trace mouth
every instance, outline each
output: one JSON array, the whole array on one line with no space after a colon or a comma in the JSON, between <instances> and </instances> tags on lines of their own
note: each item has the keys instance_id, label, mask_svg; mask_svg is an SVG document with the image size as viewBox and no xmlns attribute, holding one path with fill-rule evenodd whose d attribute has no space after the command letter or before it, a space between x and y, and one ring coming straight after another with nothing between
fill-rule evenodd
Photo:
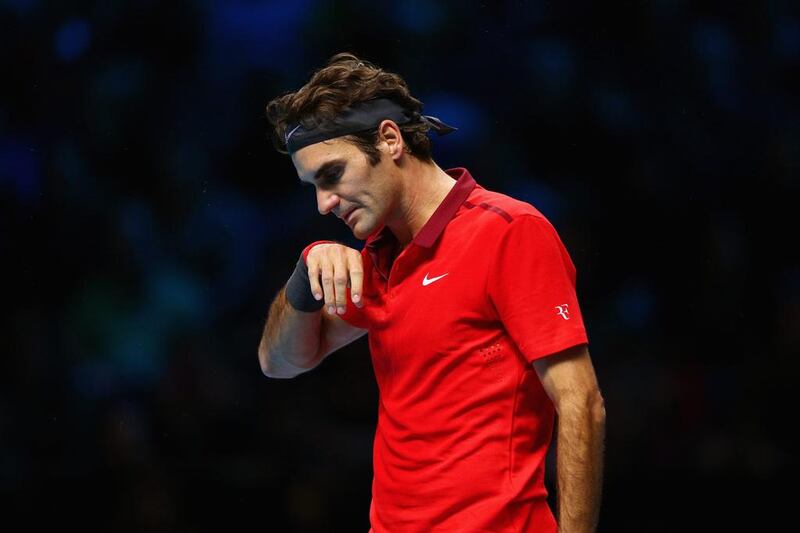
<instances>
[{"instance_id":1,"label":"mouth","mask_svg":"<svg viewBox=\"0 0 800 533\"><path fill-rule=\"evenodd\" d=\"M345 215L341 218L345 221L345 223L349 225L352 214L359 208L354 208L351 210Z\"/></svg>"}]
</instances>

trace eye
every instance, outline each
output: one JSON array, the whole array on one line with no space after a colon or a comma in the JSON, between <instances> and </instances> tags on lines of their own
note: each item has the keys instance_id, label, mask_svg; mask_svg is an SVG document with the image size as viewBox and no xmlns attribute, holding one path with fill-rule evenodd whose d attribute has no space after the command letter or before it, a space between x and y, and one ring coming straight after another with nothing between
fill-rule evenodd
<instances>
[{"instance_id":1,"label":"eye","mask_svg":"<svg viewBox=\"0 0 800 533\"><path fill-rule=\"evenodd\" d=\"M341 169L337 167L337 168L325 174L323 181L327 184L332 184L338 182L341 178L342 173Z\"/></svg>"}]
</instances>

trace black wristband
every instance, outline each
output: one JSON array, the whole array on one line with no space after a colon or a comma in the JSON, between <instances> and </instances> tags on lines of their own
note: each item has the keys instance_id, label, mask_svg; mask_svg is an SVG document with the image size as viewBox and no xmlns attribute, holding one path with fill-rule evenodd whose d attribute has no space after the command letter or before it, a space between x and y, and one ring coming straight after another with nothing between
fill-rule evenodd
<instances>
[{"instance_id":1,"label":"black wristband","mask_svg":"<svg viewBox=\"0 0 800 533\"><path fill-rule=\"evenodd\" d=\"M293 273L286 284L285 291L287 300L294 309L304 312L317 312L324 307L324 299L316 300L311 292L307 266L302 256L301 256Z\"/></svg>"}]
</instances>

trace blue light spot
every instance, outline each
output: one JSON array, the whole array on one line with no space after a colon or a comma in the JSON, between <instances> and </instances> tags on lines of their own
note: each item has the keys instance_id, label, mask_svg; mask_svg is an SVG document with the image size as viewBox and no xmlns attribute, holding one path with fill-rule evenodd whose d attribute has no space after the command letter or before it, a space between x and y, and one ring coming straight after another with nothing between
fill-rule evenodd
<instances>
[{"instance_id":1,"label":"blue light spot","mask_svg":"<svg viewBox=\"0 0 800 533\"><path fill-rule=\"evenodd\" d=\"M24 13L32 10L36 6L37 2L34 0L0 0L0 6L6 7L16 11L18 13Z\"/></svg>"},{"instance_id":2,"label":"blue light spot","mask_svg":"<svg viewBox=\"0 0 800 533\"><path fill-rule=\"evenodd\" d=\"M779 54L787 58L797 58L800 54L800 23L792 19L782 19L779 23L776 29L775 34L776 47Z\"/></svg>"},{"instance_id":3,"label":"blue light spot","mask_svg":"<svg viewBox=\"0 0 800 533\"><path fill-rule=\"evenodd\" d=\"M733 40L728 30L722 26L717 24L701 24L694 30L693 39L694 49L706 63L728 63L734 56L735 48Z\"/></svg>"},{"instance_id":4,"label":"blue light spot","mask_svg":"<svg viewBox=\"0 0 800 533\"><path fill-rule=\"evenodd\" d=\"M408 0L394 4L396 8L395 12L397 24L406 29L418 33L423 33L436 30L444 18L444 12L442 6L436 2L415 0Z\"/></svg>"},{"instance_id":5,"label":"blue light spot","mask_svg":"<svg viewBox=\"0 0 800 533\"><path fill-rule=\"evenodd\" d=\"M155 324L151 324L154 330L166 326L181 326L198 324L204 319L204 315L210 308L205 298L202 281L190 272L168 267L163 267L148 280L147 295L147 316L154 318L158 317Z\"/></svg>"},{"instance_id":6,"label":"blue light spot","mask_svg":"<svg viewBox=\"0 0 800 533\"><path fill-rule=\"evenodd\" d=\"M467 143L477 138L485 123L485 119L480 108L460 95L449 93L440 93L428 96L423 96L424 108L421 114L433 116L454 127L459 128L455 132L440 138L453 143ZM435 142L440 137L432 130L429 135Z\"/></svg>"},{"instance_id":7,"label":"blue light spot","mask_svg":"<svg viewBox=\"0 0 800 533\"><path fill-rule=\"evenodd\" d=\"M140 265L147 265L156 261L160 253L159 233L156 228L151 210L146 204L132 200L118 209L119 232L126 237L126 239L136 259Z\"/></svg>"},{"instance_id":8,"label":"blue light spot","mask_svg":"<svg viewBox=\"0 0 800 533\"><path fill-rule=\"evenodd\" d=\"M55 42L56 55L64 62L72 62L81 56L88 47L90 40L90 28L86 19L80 18L74 18L66 21L59 29L56 33Z\"/></svg>"},{"instance_id":9,"label":"blue light spot","mask_svg":"<svg viewBox=\"0 0 800 533\"><path fill-rule=\"evenodd\" d=\"M693 34L693 46L703 68L707 87L709 92L717 104L730 111L738 107L742 99L742 89L735 74L735 61L737 53L736 45L730 32L720 24L701 24L696 27Z\"/></svg>"},{"instance_id":10,"label":"blue light spot","mask_svg":"<svg viewBox=\"0 0 800 533\"><path fill-rule=\"evenodd\" d=\"M12 188L18 200L23 203L30 204L41 194L41 163L39 154L34 147L23 144L13 139L0 139L0 187L6 183Z\"/></svg>"},{"instance_id":11,"label":"blue light spot","mask_svg":"<svg viewBox=\"0 0 800 533\"><path fill-rule=\"evenodd\" d=\"M564 201L559 192L543 182L531 177L510 182L504 187L504 192L508 195L531 204L541 212L552 223L557 225L562 218L564 211Z\"/></svg>"},{"instance_id":12,"label":"blue light spot","mask_svg":"<svg viewBox=\"0 0 800 533\"><path fill-rule=\"evenodd\" d=\"M164 317L147 309L136 314L122 318L114 323L108 337L110 361L116 370L129 383L149 384L156 380L162 371L165 363L166 343Z\"/></svg>"},{"instance_id":13,"label":"blue light spot","mask_svg":"<svg viewBox=\"0 0 800 533\"><path fill-rule=\"evenodd\" d=\"M551 91L560 90L571 84L575 76L576 66L572 51L566 43L555 39L549 39L536 42L531 46L529 60L535 76Z\"/></svg>"},{"instance_id":14,"label":"blue light spot","mask_svg":"<svg viewBox=\"0 0 800 533\"><path fill-rule=\"evenodd\" d=\"M636 128L639 124L638 116L628 95L620 90L600 90L595 93L595 100L596 112L601 120L609 129L616 130L627 130Z\"/></svg>"},{"instance_id":15,"label":"blue light spot","mask_svg":"<svg viewBox=\"0 0 800 533\"><path fill-rule=\"evenodd\" d=\"M655 305L655 298L650 288L644 283L640 281L633 281L621 289L617 295L615 305L618 317L622 324L631 330L639 330L645 327L652 321Z\"/></svg>"},{"instance_id":16,"label":"blue light spot","mask_svg":"<svg viewBox=\"0 0 800 533\"><path fill-rule=\"evenodd\" d=\"M282 0L274 0L266 2L234 1L215 3L209 19L213 29L212 36L215 53L218 60L229 67L234 63L241 65L272 67L280 67L294 62L301 49L304 23L314 11L315 0L299 0L292 2L286 2Z\"/></svg>"}]
</instances>

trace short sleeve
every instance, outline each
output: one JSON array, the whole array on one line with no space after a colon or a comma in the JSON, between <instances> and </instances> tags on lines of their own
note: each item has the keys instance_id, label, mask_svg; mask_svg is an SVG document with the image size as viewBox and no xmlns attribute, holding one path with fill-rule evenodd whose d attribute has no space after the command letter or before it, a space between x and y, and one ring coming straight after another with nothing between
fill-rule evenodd
<instances>
[{"instance_id":1,"label":"short sleeve","mask_svg":"<svg viewBox=\"0 0 800 533\"><path fill-rule=\"evenodd\" d=\"M567 251L553 226L544 218L534 215L523 215L514 219L500 238L490 267L487 282L487 291L500 320L512 339L529 362L588 341L576 293L576 270Z\"/></svg>"}]
</instances>

